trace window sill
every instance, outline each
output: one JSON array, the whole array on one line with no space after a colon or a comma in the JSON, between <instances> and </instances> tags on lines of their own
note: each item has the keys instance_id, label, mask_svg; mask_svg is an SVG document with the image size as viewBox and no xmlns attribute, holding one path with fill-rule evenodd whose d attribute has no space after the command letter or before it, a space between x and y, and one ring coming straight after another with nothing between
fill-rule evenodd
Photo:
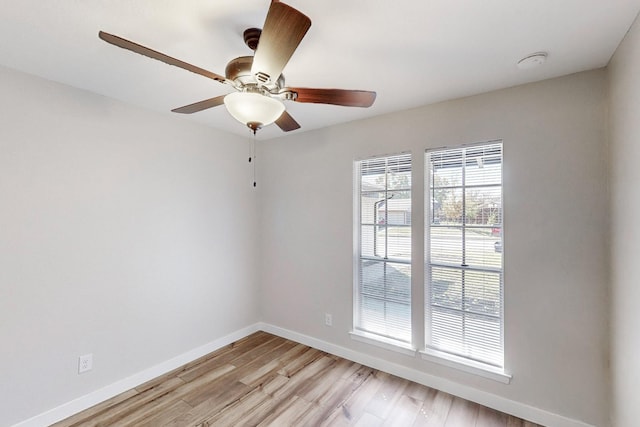
<instances>
[{"instance_id":1,"label":"window sill","mask_svg":"<svg viewBox=\"0 0 640 427\"><path fill-rule=\"evenodd\" d=\"M353 340L369 344L392 351L415 357L417 349L406 343L388 338L383 337L373 334L361 331L351 331L350 335Z\"/></svg>"},{"instance_id":2,"label":"window sill","mask_svg":"<svg viewBox=\"0 0 640 427\"><path fill-rule=\"evenodd\" d=\"M503 369L470 360L435 350L427 349L420 352L422 359L473 374L506 384L509 384L511 380L511 375L506 374Z\"/></svg>"}]
</instances>

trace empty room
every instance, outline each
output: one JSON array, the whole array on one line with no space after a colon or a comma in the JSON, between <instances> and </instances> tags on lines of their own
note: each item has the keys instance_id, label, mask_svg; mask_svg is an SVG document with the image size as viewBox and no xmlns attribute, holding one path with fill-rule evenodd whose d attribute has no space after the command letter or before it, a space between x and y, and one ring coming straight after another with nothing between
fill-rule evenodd
<instances>
[{"instance_id":1,"label":"empty room","mask_svg":"<svg viewBox=\"0 0 640 427\"><path fill-rule=\"evenodd\" d=\"M640 425L640 261L640 76L640 0L347 1L70 1L2 0L0 12L0 426L231 426L632 427Z\"/></svg>"}]
</instances>

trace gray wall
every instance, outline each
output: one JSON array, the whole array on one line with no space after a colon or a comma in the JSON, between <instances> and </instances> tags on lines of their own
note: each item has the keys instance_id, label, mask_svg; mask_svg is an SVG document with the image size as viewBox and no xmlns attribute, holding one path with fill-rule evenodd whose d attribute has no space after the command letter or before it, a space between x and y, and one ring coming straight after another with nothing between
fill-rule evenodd
<instances>
[{"instance_id":1,"label":"gray wall","mask_svg":"<svg viewBox=\"0 0 640 427\"><path fill-rule=\"evenodd\" d=\"M264 322L339 346L454 381L459 384L598 426L607 425L608 341L608 209L606 119L606 71L598 70L508 89L270 141L262 146L260 230L262 234L260 298ZM352 326L353 210L352 191L353 159L411 150L414 161L414 208L423 205L424 149L500 138L504 140L505 302L505 366L514 379L507 385L352 340L348 335ZM419 267L423 252L422 219L414 217L414 264ZM423 292L421 267L413 271L415 309L419 309ZM333 313L333 327L324 327L324 312Z\"/></svg>"},{"instance_id":2,"label":"gray wall","mask_svg":"<svg viewBox=\"0 0 640 427\"><path fill-rule=\"evenodd\" d=\"M91 94L0 67L0 375L0 426L21 421L191 350L258 321L254 275L256 203L246 159L248 141L170 117L148 112ZM94 371L77 375L77 356L87 353L94 354Z\"/></svg>"},{"instance_id":3,"label":"gray wall","mask_svg":"<svg viewBox=\"0 0 640 427\"><path fill-rule=\"evenodd\" d=\"M637 224L640 217L640 163L640 43L640 21L636 21L614 56L609 67L610 101L609 119L611 152L611 191L612 220L611 233L612 245L611 258L612 276L611 337L612 383L612 414L615 426L624 427L638 426L640 418L640 264L638 255L640 251L640 228Z\"/></svg>"}]
</instances>

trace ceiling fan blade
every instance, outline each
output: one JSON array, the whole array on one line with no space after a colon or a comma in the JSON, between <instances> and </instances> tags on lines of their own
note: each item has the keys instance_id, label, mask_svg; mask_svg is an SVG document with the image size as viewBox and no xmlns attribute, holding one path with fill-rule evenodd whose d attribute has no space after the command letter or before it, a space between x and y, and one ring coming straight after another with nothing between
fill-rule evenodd
<instances>
[{"instance_id":1,"label":"ceiling fan blade","mask_svg":"<svg viewBox=\"0 0 640 427\"><path fill-rule=\"evenodd\" d=\"M225 77L177 59L125 39L118 36L101 31L99 31L99 38L111 44L166 63L220 82L222 83L226 83Z\"/></svg>"},{"instance_id":2,"label":"ceiling fan blade","mask_svg":"<svg viewBox=\"0 0 640 427\"><path fill-rule=\"evenodd\" d=\"M205 100L191 104L171 110L173 112L186 114L190 114L221 105L224 103L224 99L227 95L222 95L216 97Z\"/></svg>"},{"instance_id":3,"label":"ceiling fan blade","mask_svg":"<svg viewBox=\"0 0 640 427\"><path fill-rule=\"evenodd\" d=\"M311 25L311 20L305 15L290 6L277 1L271 3L254 57L251 71L260 83L274 82L278 79L287 63L302 40Z\"/></svg>"},{"instance_id":4,"label":"ceiling fan blade","mask_svg":"<svg viewBox=\"0 0 640 427\"><path fill-rule=\"evenodd\" d=\"M282 114L275 122L278 127L285 132L293 131L300 128L300 126L286 110Z\"/></svg>"},{"instance_id":5,"label":"ceiling fan blade","mask_svg":"<svg viewBox=\"0 0 640 427\"><path fill-rule=\"evenodd\" d=\"M329 104L354 107L370 107L374 102L376 98L376 92L357 90L331 89L301 88L285 88L287 90L298 94L294 101L304 103L314 103Z\"/></svg>"}]
</instances>

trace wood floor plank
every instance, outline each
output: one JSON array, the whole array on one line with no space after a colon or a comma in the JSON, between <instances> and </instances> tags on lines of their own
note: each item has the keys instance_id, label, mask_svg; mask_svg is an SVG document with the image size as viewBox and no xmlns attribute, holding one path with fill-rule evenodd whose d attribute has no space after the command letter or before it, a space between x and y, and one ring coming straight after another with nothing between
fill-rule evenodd
<instances>
[{"instance_id":1,"label":"wood floor plank","mask_svg":"<svg viewBox=\"0 0 640 427\"><path fill-rule=\"evenodd\" d=\"M307 383L314 383L325 375L336 362L334 358L327 357L321 354L321 357L297 372L293 376L288 378L276 373L276 376L262 385L262 389L269 392L273 399L269 402L273 410L282 402L292 401L299 396L301 390L304 390ZM263 418L259 418L258 413L247 420L247 425L254 425L266 422L270 414L262 411ZM319 417L324 417L324 413L316 413L315 415ZM314 404L310 404L307 410L312 408ZM280 387L276 387L275 384L280 384ZM301 405L300 401L297 405Z\"/></svg>"},{"instance_id":2,"label":"wood floor plank","mask_svg":"<svg viewBox=\"0 0 640 427\"><path fill-rule=\"evenodd\" d=\"M356 392L360 385L341 379L336 382L333 385L330 389L326 391L320 399L312 403L316 406L313 416L308 417L308 419L313 421L313 425L320 425L328 419L335 410L342 408L345 402Z\"/></svg>"},{"instance_id":3,"label":"wood floor plank","mask_svg":"<svg viewBox=\"0 0 640 427\"><path fill-rule=\"evenodd\" d=\"M352 422L350 420L350 414L346 413L346 409L343 405L330 413L328 417L318 425L321 427L329 427L327 426L336 427L341 427L354 426L357 419Z\"/></svg>"},{"instance_id":4,"label":"wood floor plank","mask_svg":"<svg viewBox=\"0 0 640 427\"><path fill-rule=\"evenodd\" d=\"M201 396L206 394L214 383L215 384L217 380L236 370L235 366L227 364L216 368L205 374L191 381L186 383L174 393L175 398L183 400L193 407L201 402Z\"/></svg>"},{"instance_id":5,"label":"wood floor plank","mask_svg":"<svg viewBox=\"0 0 640 427\"><path fill-rule=\"evenodd\" d=\"M380 418L374 415L368 413L364 413L358 420L354 425L354 427L375 427L382 426L384 421Z\"/></svg>"},{"instance_id":6,"label":"wood floor plank","mask_svg":"<svg viewBox=\"0 0 640 427\"><path fill-rule=\"evenodd\" d=\"M162 410L155 409L150 413L148 417L140 421L136 425L136 427L154 427L163 425L171 421L181 414L187 412L193 408L181 399L176 401L173 401L171 405L167 406Z\"/></svg>"},{"instance_id":7,"label":"wood floor plank","mask_svg":"<svg viewBox=\"0 0 640 427\"><path fill-rule=\"evenodd\" d=\"M378 390L389 375L378 371L371 371L369 375L363 379L359 388L341 405L332 412L325 422L321 424L322 426L347 425L351 425L355 423L364 415L366 407L374 397Z\"/></svg>"},{"instance_id":8,"label":"wood floor plank","mask_svg":"<svg viewBox=\"0 0 640 427\"><path fill-rule=\"evenodd\" d=\"M213 397L221 395L220 390L233 386L240 382L239 380L250 372L259 368L265 363L267 363L273 358L277 359L278 357L296 344L290 341L285 340L261 354L254 354L250 357L241 356L231 361L234 365L235 369L220 377L217 381L209 383L198 389L197 393L192 393L183 398L186 402L195 407L208 400ZM243 359L239 364L238 359ZM245 388L250 387L243 384Z\"/></svg>"},{"instance_id":9,"label":"wood floor plank","mask_svg":"<svg viewBox=\"0 0 640 427\"><path fill-rule=\"evenodd\" d=\"M480 406L477 420L476 427L507 427L507 415L486 407Z\"/></svg>"},{"instance_id":10,"label":"wood floor plank","mask_svg":"<svg viewBox=\"0 0 640 427\"><path fill-rule=\"evenodd\" d=\"M529 421L520 419L516 417L508 415L507 422L507 427L544 427L542 426Z\"/></svg>"},{"instance_id":11,"label":"wood floor plank","mask_svg":"<svg viewBox=\"0 0 640 427\"><path fill-rule=\"evenodd\" d=\"M298 426L365 427L387 426L440 427L540 427L533 424L430 388L265 332L258 332L235 342L54 425L60 427L112 426L161 427Z\"/></svg>"},{"instance_id":12,"label":"wood floor plank","mask_svg":"<svg viewBox=\"0 0 640 427\"><path fill-rule=\"evenodd\" d=\"M241 425L244 418L255 412L259 411L269 403L272 397L264 392L260 389L254 389L240 399L222 409L217 414L206 420L209 426L234 426Z\"/></svg>"},{"instance_id":13,"label":"wood floor plank","mask_svg":"<svg viewBox=\"0 0 640 427\"><path fill-rule=\"evenodd\" d=\"M479 410L479 406L475 403L456 397L454 397L451 407L444 426L445 427L475 426Z\"/></svg>"},{"instance_id":14,"label":"wood floor plank","mask_svg":"<svg viewBox=\"0 0 640 427\"><path fill-rule=\"evenodd\" d=\"M211 368L226 364L228 360L234 358L250 349L258 346L265 342L276 339L276 336L260 331L225 346L214 352L210 353L156 378L136 387L136 390L141 391L154 387L166 379L178 376L187 382L211 370Z\"/></svg>"},{"instance_id":15,"label":"wood floor plank","mask_svg":"<svg viewBox=\"0 0 640 427\"><path fill-rule=\"evenodd\" d=\"M171 378L166 381L152 388L137 394L113 407L108 411L103 412L76 425L80 427L99 426L111 426L117 424L119 421L133 413L144 408L148 405L185 384L180 378Z\"/></svg>"},{"instance_id":16,"label":"wood floor plank","mask_svg":"<svg viewBox=\"0 0 640 427\"><path fill-rule=\"evenodd\" d=\"M406 395L411 397L422 402L426 401L428 399L432 399L435 395L436 390L415 382L411 382L407 387L405 391Z\"/></svg>"},{"instance_id":17,"label":"wood floor plank","mask_svg":"<svg viewBox=\"0 0 640 427\"><path fill-rule=\"evenodd\" d=\"M282 405L262 422L257 425L259 427L273 427L292 426L299 425L298 420L307 412L311 405L310 403L299 397L295 396L285 400Z\"/></svg>"},{"instance_id":18,"label":"wood floor plank","mask_svg":"<svg viewBox=\"0 0 640 427\"><path fill-rule=\"evenodd\" d=\"M273 377L266 380L259 386L260 390L269 395L273 396L275 392L285 386L290 380L290 378L276 373Z\"/></svg>"},{"instance_id":19,"label":"wood floor plank","mask_svg":"<svg viewBox=\"0 0 640 427\"><path fill-rule=\"evenodd\" d=\"M299 343L276 358L273 358L261 366L256 369L253 369L240 379L240 382L252 387L262 384L266 379L271 377L282 370L286 369L289 364L297 360L297 358L309 348Z\"/></svg>"},{"instance_id":20,"label":"wood floor plank","mask_svg":"<svg viewBox=\"0 0 640 427\"><path fill-rule=\"evenodd\" d=\"M272 377L274 372L281 366L280 362L277 360L271 360L265 364L249 371L246 375L239 379L239 381L248 386L253 387L263 383L266 379Z\"/></svg>"},{"instance_id":21,"label":"wood floor plank","mask_svg":"<svg viewBox=\"0 0 640 427\"><path fill-rule=\"evenodd\" d=\"M287 347L283 350L286 351L298 344L280 337L276 337L275 339L268 341L261 345L253 348L238 355L232 360L233 364L239 367L252 363L257 359L264 358L269 354L280 349L281 351L283 346ZM282 354L282 352L277 352L278 355Z\"/></svg>"},{"instance_id":22,"label":"wood floor plank","mask_svg":"<svg viewBox=\"0 0 640 427\"><path fill-rule=\"evenodd\" d=\"M335 388L335 384L342 379L342 376L349 371L352 366L357 364L342 358L341 360L335 362L327 373L322 375L315 382L309 382L299 389L298 394L306 400L310 402L314 402L320 405L326 404L330 399Z\"/></svg>"},{"instance_id":23,"label":"wood floor plank","mask_svg":"<svg viewBox=\"0 0 640 427\"><path fill-rule=\"evenodd\" d=\"M186 369L178 375L182 379L187 382L202 375L207 372L212 368L224 364L232 364L236 367L246 363L247 358L258 357L278 345L283 343L283 340L273 336L267 338L260 336L260 340L256 342L256 346L250 346L246 344L241 346L226 347L223 352L207 359ZM238 359L243 355L245 359Z\"/></svg>"},{"instance_id":24,"label":"wood floor plank","mask_svg":"<svg viewBox=\"0 0 640 427\"><path fill-rule=\"evenodd\" d=\"M97 417L105 412L140 393L136 389L131 389L113 398L96 405L86 410L57 423L54 424L50 427L74 427L83 422L87 422L93 418Z\"/></svg>"},{"instance_id":25,"label":"wood floor plank","mask_svg":"<svg viewBox=\"0 0 640 427\"><path fill-rule=\"evenodd\" d=\"M299 422L303 425L318 425L323 420L327 418L333 408L327 405L334 405L345 400L351 392L351 387L335 387L336 383L332 382L333 387L328 386L328 382L337 379L344 382L341 377L353 372L350 368L353 363L343 359L337 360L319 353L321 357L314 362L299 370L290 379L279 374L273 381L263 385L264 389L272 393L275 402L301 396L309 404L300 416ZM282 388L273 387L274 382L282 383ZM318 385L318 389L308 387L309 384ZM253 419L250 425L254 425L259 420ZM289 374L293 371L284 369ZM287 378L286 383L281 380ZM303 404L299 401L298 406ZM354 383L349 381L350 385Z\"/></svg>"},{"instance_id":26,"label":"wood floor plank","mask_svg":"<svg viewBox=\"0 0 640 427\"><path fill-rule=\"evenodd\" d=\"M334 359L324 356L322 356L290 378L288 382L281 388L273 392L274 397L284 399L296 393L305 386L306 382L310 381L314 378L318 379L336 363Z\"/></svg>"},{"instance_id":27,"label":"wood floor plank","mask_svg":"<svg viewBox=\"0 0 640 427\"><path fill-rule=\"evenodd\" d=\"M263 422L275 412L282 411L283 408L278 409L284 400L275 397L271 394L264 393L266 398L260 402L257 406L250 411L246 413L241 417L241 422L237 425L255 426Z\"/></svg>"},{"instance_id":28,"label":"wood floor plank","mask_svg":"<svg viewBox=\"0 0 640 427\"><path fill-rule=\"evenodd\" d=\"M429 393L428 397L425 400L422 408L420 411L412 427L443 427L446 421L453 401L453 396L443 392L434 390L434 393Z\"/></svg>"},{"instance_id":29,"label":"wood floor plank","mask_svg":"<svg viewBox=\"0 0 640 427\"><path fill-rule=\"evenodd\" d=\"M365 409L365 412L370 413L384 420L386 420L390 411L394 408L393 407L400 398L404 390L409 384L408 380L393 376L389 376L387 380L380 387L372 400Z\"/></svg>"},{"instance_id":30,"label":"wood floor plank","mask_svg":"<svg viewBox=\"0 0 640 427\"><path fill-rule=\"evenodd\" d=\"M398 400L392 408L383 425L385 427L404 427L413 425L424 402L411 397L406 394L402 394Z\"/></svg>"},{"instance_id":31,"label":"wood floor plank","mask_svg":"<svg viewBox=\"0 0 640 427\"><path fill-rule=\"evenodd\" d=\"M318 426L328 415L330 411L327 411L325 407L321 405L316 402L309 402L309 406L305 412L297 420L297 425L302 426Z\"/></svg>"},{"instance_id":32,"label":"wood floor plank","mask_svg":"<svg viewBox=\"0 0 640 427\"><path fill-rule=\"evenodd\" d=\"M305 414L301 421L303 425L316 426L323 425L332 415L334 411L339 409L352 393L349 387L345 386L346 380L340 379L334 385L328 393L323 396L321 404L318 400L310 402L311 406L307 414Z\"/></svg>"},{"instance_id":33,"label":"wood floor plank","mask_svg":"<svg viewBox=\"0 0 640 427\"><path fill-rule=\"evenodd\" d=\"M306 366L312 363L316 360L326 355L327 354L317 349L309 348L304 352L297 358L291 360L283 366L278 372L278 374L290 377L294 375Z\"/></svg>"},{"instance_id":34,"label":"wood floor plank","mask_svg":"<svg viewBox=\"0 0 640 427\"><path fill-rule=\"evenodd\" d=\"M118 418L114 423L120 426L134 426L138 427L142 425L148 424L150 420L157 419L159 424L163 420L169 420L174 418L175 411L188 411L192 407L182 400L176 400L169 393L153 401L153 405L144 405L124 416ZM114 425L111 421L107 421L102 425Z\"/></svg>"},{"instance_id":35,"label":"wood floor plank","mask_svg":"<svg viewBox=\"0 0 640 427\"><path fill-rule=\"evenodd\" d=\"M264 416L260 419L257 414L253 416L248 420L248 424L252 425L261 424L268 425L274 414L278 412L277 406L286 406L285 402L295 403L298 410L305 402L309 404L304 406L307 411L314 405L306 400L303 402L296 401L300 398L300 390L304 389L306 383L311 382L315 383L319 377L323 376L336 362L333 358L323 356L314 362L308 365L303 369L299 370L294 376L288 378L276 373L272 379L263 384L262 389L268 392L272 398L269 402L272 407L272 413L260 412ZM302 416L305 414L301 413L298 415Z\"/></svg>"},{"instance_id":36,"label":"wood floor plank","mask_svg":"<svg viewBox=\"0 0 640 427\"><path fill-rule=\"evenodd\" d=\"M202 424L208 424L208 420L214 417L225 408L250 393L251 389L242 383L237 382L220 388L206 400L185 413L164 424L164 425L173 427L194 426Z\"/></svg>"}]
</instances>

